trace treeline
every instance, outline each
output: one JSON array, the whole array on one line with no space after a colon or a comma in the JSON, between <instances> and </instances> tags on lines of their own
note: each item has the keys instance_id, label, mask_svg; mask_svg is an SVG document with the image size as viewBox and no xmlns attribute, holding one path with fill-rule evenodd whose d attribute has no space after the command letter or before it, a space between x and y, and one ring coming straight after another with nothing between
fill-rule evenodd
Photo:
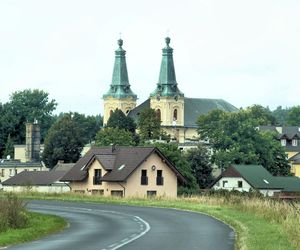
<instances>
[{"instance_id":1,"label":"treeline","mask_svg":"<svg viewBox=\"0 0 300 250\"><path fill-rule=\"evenodd\" d=\"M274 121L273 125L284 126L300 126L300 106L289 107L283 108L282 106L278 106L275 110L271 111L270 112L273 117L274 117Z\"/></svg>"}]
</instances>

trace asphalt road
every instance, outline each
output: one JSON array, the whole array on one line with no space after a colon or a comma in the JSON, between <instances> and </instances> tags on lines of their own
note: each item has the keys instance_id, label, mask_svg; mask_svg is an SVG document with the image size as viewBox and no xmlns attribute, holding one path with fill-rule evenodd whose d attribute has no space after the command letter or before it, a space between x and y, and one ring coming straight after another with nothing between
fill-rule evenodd
<instances>
[{"instance_id":1,"label":"asphalt road","mask_svg":"<svg viewBox=\"0 0 300 250\"><path fill-rule=\"evenodd\" d=\"M54 234L33 242L10 247L7 249L14 250L112 250L118 249L127 250L190 250L194 249L213 250L234 249L234 233L232 229L223 223L211 217L197 213L167 209L139 207L107 205L88 203L57 202L55 201L33 201L28 204L30 210L44 213L55 214L64 217L70 224L68 228L60 233Z\"/></svg>"}]
</instances>

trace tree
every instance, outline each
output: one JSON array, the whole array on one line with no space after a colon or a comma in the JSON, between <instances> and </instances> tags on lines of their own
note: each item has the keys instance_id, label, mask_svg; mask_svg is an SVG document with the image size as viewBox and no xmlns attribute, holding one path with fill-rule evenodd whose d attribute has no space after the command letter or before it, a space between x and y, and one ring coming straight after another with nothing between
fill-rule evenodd
<instances>
[{"instance_id":1,"label":"tree","mask_svg":"<svg viewBox=\"0 0 300 250\"><path fill-rule=\"evenodd\" d=\"M187 151L185 156L191 167L192 171L192 173L196 179L197 183L198 184L200 188L207 188L209 184L213 181L212 170L212 168L210 160L210 154L207 148L208 147L206 147L202 145L198 145L198 146L199 147L190 149Z\"/></svg>"},{"instance_id":2,"label":"tree","mask_svg":"<svg viewBox=\"0 0 300 250\"><path fill-rule=\"evenodd\" d=\"M86 115L75 112L70 112L72 113L61 113L54 119L58 120L65 116L66 115L71 114L73 120L76 121L77 125L80 126L83 132L83 140L85 144L87 143L91 143L94 141L96 134L101 128L103 125L103 120L101 115L91 116L86 116Z\"/></svg>"},{"instance_id":3,"label":"tree","mask_svg":"<svg viewBox=\"0 0 300 250\"><path fill-rule=\"evenodd\" d=\"M287 121L287 115L290 109L288 108L282 108L282 106L278 106L272 113L272 114L275 118L276 120L276 124L282 126L286 125Z\"/></svg>"},{"instance_id":4,"label":"tree","mask_svg":"<svg viewBox=\"0 0 300 250\"><path fill-rule=\"evenodd\" d=\"M84 131L78 120L73 118L75 117L73 113L68 113L63 115L63 117L59 118L58 121L51 126L45 139L45 146L42 158L46 165L51 168L55 166L58 160L63 160L66 162L76 162L79 158L82 150L85 143Z\"/></svg>"},{"instance_id":5,"label":"tree","mask_svg":"<svg viewBox=\"0 0 300 250\"><path fill-rule=\"evenodd\" d=\"M57 104L54 99L49 101L49 94L41 90L36 89L32 90L31 89L27 89L22 91L16 91L11 95L9 103L18 123L16 124L18 129L15 135L19 135L18 138L17 143L23 144L25 141L25 122L34 122L35 119L40 123L41 129L41 136L42 140L43 140L47 131L52 124L52 112L56 109Z\"/></svg>"},{"instance_id":6,"label":"tree","mask_svg":"<svg viewBox=\"0 0 300 250\"><path fill-rule=\"evenodd\" d=\"M106 127L98 132L96 135L95 144L97 146L108 146L112 144L122 146L127 146L134 145L131 132L124 130L126 129L114 128Z\"/></svg>"},{"instance_id":7,"label":"tree","mask_svg":"<svg viewBox=\"0 0 300 250\"><path fill-rule=\"evenodd\" d=\"M131 132L133 134L135 134L136 126L135 122L134 121L131 117L126 116L121 110L117 109L114 111L113 111L109 118L106 126L108 127L115 128L124 129Z\"/></svg>"},{"instance_id":8,"label":"tree","mask_svg":"<svg viewBox=\"0 0 300 250\"><path fill-rule=\"evenodd\" d=\"M161 122L157 116L155 110L150 108L145 108L147 109L142 110L139 116L138 123L139 132L141 137L141 139L146 140L154 139L158 139L161 133L161 129L160 124Z\"/></svg>"},{"instance_id":9,"label":"tree","mask_svg":"<svg viewBox=\"0 0 300 250\"><path fill-rule=\"evenodd\" d=\"M150 145L156 147L173 163L180 173L184 176L187 181L187 182L186 186L190 189L194 189L198 187L197 186L196 180L193 174L192 175L192 170L190 165L179 148L178 149L178 144L174 143L155 143Z\"/></svg>"},{"instance_id":10,"label":"tree","mask_svg":"<svg viewBox=\"0 0 300 250\"><path fill-rule=\"evenodd\" d=\"M300 126L300 106L295 106L293 107L288 111L287 116L287 124L291 126Z\"/></svg>"},{"instance_id":11,"label":"tree","mask_svg":"<svg viewBox=\"0 0 300 250\"><path fill-rule=\"evenodd\" d=\"M269 172L276 176L282 176L280 175L286 176L291 175L290 170L290 166L287 160L287 155L284 150L284 149L281 145L281 144L277 139L277 135L276 133L268 132L264 132L260 133L262 137L262 142L257 145L258 149L259 159L260 159L259 164L263 165Z\"/></svg>"},{"instance_id":12,"label":"tree","mask_svg":"<svg viewBox=\"0 0 300 250\"><path fill-rule=\"evenodd\" d=\"M244 110L240 110L239 112L229 113L219 110L215 110L206 115L200 116L197 123L198 125L198 133L200 134L200 138L204 139L208 138L213 150L213 154L211 160L218 166L223 169L227 167L231 164L261 164L273 174L278 175L284 175L289 171L289 167L284 150L276 139L270 135L263 134L256 129L256 127L271 120L262 112L257 113L257 109L253 110L251 107Z\"/></svg>"},{"instance_id":13,"label":"tree","mask_svg":"<svg viewBox=\"0 0 300 250\"><path fill-rule=\"evenodd\" d=\"M0 104L0 157L2 157L4 152L4 145L6 144L9 133L10 135L10 139L16 144L25 144L25 122L34 122L34 120L38 120L41 126L41 137L43 142L46 133L54 121L51 113L55 110L57 103L53 100L49 101L48 97L48 93L41 90L28 90L14 92L10 97L10 101L4 104Z\"/></svg>"},{"instance_id":14,"label":"tree","mask_svg":"<svg viewBox=\"0 0 300 250\"><path fill-rule=\"evenodd\" d=\"M84 114L80 114L75 112L76 113L72 113L73 117L73 118L76 122L81 128L83 132L83 138L82 138L85 144L87 143L91 143L94 140L97 133L99 131L103 124L102 123L103 120L102 120L101 116L85 116Z\"/></svg>"},{"instance_id":15,"label":"tree","mask_svg":"<svg viewBox=\"0 0 300 250\"><path fill-rule=\"evenodd\" d=\"M13 141L14 141L11 135L11 134L15 134L15 130L17 129L14 124L18 124L17 120L12 111L10 105L6 104L0 104L0 158L2 158L4 154L4 150L7 148L6 145L8 138Z\"/></svg>"},{"instance_id":16,"label":"tree","mask_svg":"<svg viewBox=\"0 0 300 250\"><path fill-rule=\"evenodd\" d=\"M269 108L266 108L260 105L254 105L252 106L247 108L245 112L249 112L249 116L253 119L257 121L259 125L274 125L276 124L276 120Z\"/></svg>"},{"instance_id":17,"label":"tree","mask_svg":"<svg viewBox=\"0 0 300 250\"><path fill-rule=\"evenodd\" d=\"M14 143L10 136L10 135L9 133L7 140L5 144L5 148L4 146L5 149L3 153L3 156L7 157L8 155L12 158L13 158L14 152Z\"/></svg>"}]
</instances>

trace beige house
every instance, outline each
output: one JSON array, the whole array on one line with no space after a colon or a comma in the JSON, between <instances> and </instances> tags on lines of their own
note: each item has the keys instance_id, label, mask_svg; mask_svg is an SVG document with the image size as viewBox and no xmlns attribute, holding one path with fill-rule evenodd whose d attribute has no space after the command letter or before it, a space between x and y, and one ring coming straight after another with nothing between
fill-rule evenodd
<instances>
[{"instance_id":1,"label":"beige house","mask_svg":"<svg viewBox=\"0 0 300 250\"><path fill-rule=\"evenodd\" d=\"M73 168L60 180L64 181L68 181L72 192L104 195L105 196L136 197L158 196L173 197L177 197L177 185L178 181L185 182L184 178L176 168L157 148L151 147L119 147L114 146L110 147L93 148L87 152L87 154L77 162Z\"/></svg>"}]
</instances>

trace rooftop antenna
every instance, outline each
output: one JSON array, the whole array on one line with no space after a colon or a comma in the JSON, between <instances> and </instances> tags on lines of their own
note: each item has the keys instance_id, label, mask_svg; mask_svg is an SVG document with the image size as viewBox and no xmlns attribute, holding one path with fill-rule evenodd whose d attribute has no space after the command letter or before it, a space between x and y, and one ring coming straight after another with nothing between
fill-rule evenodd
<instances>
[{"instance_id":1,"label":"rooftop antenna","mask_svg":"<svg viewBox=\"0 0 300 250\"><path fill-rule=\"evenodd\" d=\"M119 39L122 39L122 32L119 32Z\"/></svg>"}]
</instances>

